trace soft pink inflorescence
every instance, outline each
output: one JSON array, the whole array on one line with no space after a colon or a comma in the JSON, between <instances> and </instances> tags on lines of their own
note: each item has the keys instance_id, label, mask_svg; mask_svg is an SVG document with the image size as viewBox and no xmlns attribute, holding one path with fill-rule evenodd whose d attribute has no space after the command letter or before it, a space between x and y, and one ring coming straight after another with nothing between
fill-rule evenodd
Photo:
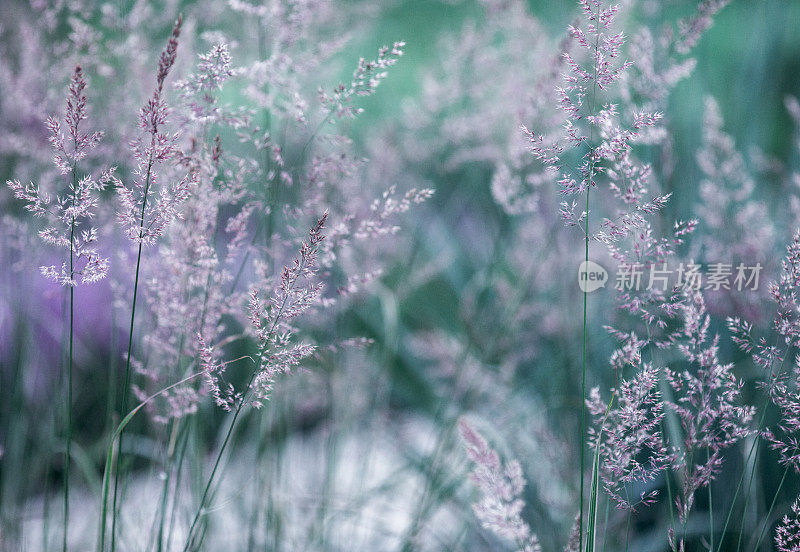
<instances>
[{"instance_id":1,"label":"soft pink inflorescence","mask_svg":"<svg viewBox=\"0 0 800 552\"><path fill-rule=\"evenodd\" d=\"M678 349L689 363L697 368L680 371L665 369L666 379L673 390L675 399L667 404L678 416L684 433L682 447L673 443L670 455L673 466L683 472L684 476L681 492L676 499L679 517L683 522L687 517L693 505L695 491L709 485L721 468L723 461L723 451L753 433L749 426L754 413L753 407L738 404L742 384L732 372L733 364L722 364L718 357L718 335L709 341L708 333L710 322L702 295L698 292L686 291L687 299L681 306L684 325L682 330L683 340L678 345Z\"/></svg>"},{"instance_id":2,"label":"soft pink inflorescence","mask_svg":"<svg viewBox=\"0 0 800 552\"><path fill-rule=\"evenodd\" d=\"M697 43L704 32L712 26L714 17L720 10L730 3L730 0L703 0L698 6L696 13L692 16L680 21L678 27L678 36L676 42L676 49L679 53L684 54L688 53Z\"/></svg>"},{"instance_id":3,"label":"soft pink inflorescence","mask_svg":"<svg viewBox=\"0 0 800 552\"><path fill-rule=\"evenodd\" d=\"M459 430L464 441L468 458L475 464L469 477L482 492L482 498L473 505L473 509L482 526L502 538L514 542L519 552L540 552L541 548L536 536L521 516L525 503L520 497L526 484L520 464L515 459L503 464L496 451L490 448L486 440L469 425L462 417L459 421Z\"/></svg>"},{"instance_id":4,"label":"soft pink inflorescence","mask_svg":"<svg viewBox=\"0 0 800 552\"><path fill-rule=\"evenodd\" d=\"M104 171L97 177L88 175L78 178L77 165L99 143L103 132L88 133L80 129L81 122L87 119L87 99L85 92L87 85L81 66L76 66L70 82L63 123L54 117L49 117L46 124L50 134L49 140L55 151L54 163L61 174L68 177L67 193L52 196L33 183L24 186L17 180L7 182L15 197L27 203L26 208L36 217L47 218L52 224L39 231L40 238L46 243L70 252L70 261L63 261L60 267L53 265L40 267L44 276L65 286L75 286L78 282L89 283L103 279L107 273L110 261L101 255L97 247L98 233L95 227L79 228L93 218L100 199L99 194L110 182L115 181L114 168Z\"/></svg>"},{"instance_id":5,"label":"soft pink inflorescence","mask_svg":"<svg viewBox=\"0 0 800 552\"><path fill-rule=\"evenodd\" d=\"M392 47L384 46L379 49L377 59L367 61L363 58L359 59L358 65L353 74L353 79L349 85L339 83L330 95L320 88L318 92L320 102L328 113L340 119L352 118L363 112L361 108L354 107L351 103L354 97L372 95L380 83L387 75L386 68L393 66L403 54L404 42L395 42Z\"/></svg>"},{"instance_id":6,"label":"soft pink inflorescence","mask_svg":"<svg viewBox=\"0 0 800 552\"><path fill-rule=\"evenodd\" d=\"M221 119L223 120L222 111L217 105L215 94L221 89L224 83L236 74L233 68L228 45L224 43L218 43L208 52L199 56L198 69L196 73L177 83L176 87L180 92L192 119L197 122L203 123Z\"/></svg>"},{"instance_id":7,"label":"soft pink inflorescence","mask_svg":"<svg viewBox=\"0 0 800 552\"><path fill-rule=\"evenodd\" d=\"M569 25L569 34L578 46L578 52L565 51L563 55L568 72L563 75L563 84L556 87L558 106L565 115L560 136L537 134L523 125L522 129L529 141L529 150L551 173L558 183L563 200L558 211L565 226L580 226L591 239L610 247L628 237L649 229L647 217L662 211L671 194L656 195L648 199L652 167L634 157L632 146L635 141L646 138L651 141L663 116L662 112L639 109L627 100L621 113L618 104L599 101L598 96L617 84L633 65L631 61L619 61L625 39L623 32L615 32L612 28L619 5L604 6L602 0L582 0L583 26ZM612 216L599 220L594 231L587 226L588 211L580 210L585 206L572 196L589 193L590 188L599 186L603 182L607 183L610 194L595 201L599 204L613 202L608 208L613 210ZM578 155L580 162L571 163L570 158Z\"/></svg>"},{"instance_id":8,"label":"soft pink inflorescence","mask_svg":"<svg viewBox=\"0 0 800 552\"><path fill-rule=\"evenodd\" d=\"M772 298L777 304L777 314L774 322L774 326L779 335L783 337L787 345L800 346L800 315L798 315L800 304L797 298L797 292L800 287L800 229L794 233L792 241L787 247L787 252L782 262L782 271L779 281L771 283L769 287L769 292Z\"/></svg>"},{"instance_id":9,"label":"soft pink inflorescence","mask_svg":"<svg viewBox=\"0 0 800 552\"><path fill-rule=\"evenodd\" d=\"M791 374L778 373L772 377L768 383L767 388L771 402L778 407L781 416L775 427L765 430L764 434L772 449L776 450L779 456L779 462L788 468L792 468L800 474L800 356L795 361Z\"/></svg>"},{"instance_id":10,"label":"soft pink inflorescence","mask_svg":"<svg viewBox=\"0 0 800 552\"><path fill-rule=\"evenodd\" d=\"M595 428L590 428L589 439L592 448L598 448L602 461L600 474L606 491L620 509L634 509L639 505L655 503L657 492L642 492L640 496L629 496L628 487L633 482L650 482L668 467L667 449L664 445L660 426L664 415L663 403L658 388L659 372L648 364L641 365L638 347L642 342L626 346L624 350L636 352L632 354L621 353L615 358L627 357L626 363L639 370L635 376L621 383L609 404L603 403L597 387L593 389L586 403L595 420Z\"/></svg>"},{"instance_id":11,"label":"soft pink inflorescence","mask_svg":"<svg viewBox=\"0 0 800 552\"><path fill-rule=\"evenodd\" d=\"M143 133L132 145L137 163L134 186L130 188L120 183L117 187L121 205L117 215L130 240L151 246L164 232L168 224L173 220L181 217L180 206L188 197L193 176L191 172L169 185L159 185L158 166L172 159L177 153L177 135L166 134L161 128L167 123L168 108L162 94L164 83L175 61L182 19L178 19L165 49L159 59L155 91L140 112L139 126ZM151 197L157 192L156 198Z\"/></svg>"},{"instance_id":12,"label":"soft pink inflorescence","mask_svg":"<svg viewBox=\"0 0 800 552\"><path fill-rule=\"evenodd\" d=\"M287 374L315 351L316 346L304 343L295 343L293 339L296 329L289 323L319 302L324 283L316 281L318 252L324 239L322 231L328 216L326 212L312 227L307 238L302 244L299 251L290 264L283 267L279 283L265 301L263 289L251 288L249 296L248 316L258 345L257 367L246 390L236 393L232 386L221 381L222 373L214 363L212 351L202 342L202 368L209 376L208 381L211 393L218 405L227 410L236 409L243 400L257 408L269 399L275 381L280 374Z\"/></svg>"},{"instance_id":13,"label":"soft pink inflorescence","mask_svg":"<svg viewBox=\"0 0 800 552\"><path fill-rule=\"evenodd\" d=\"M765 350L772 354L766 355L762 352L764 345L755 350L754 357L760 354L766 357L762 365L769 372L765 384L771 402L778 407L781 416L775 427L763 431L771 447L778 452L780 463L800 473L800 356L795 357L791 372L787 374L773 368L773 363L788 354L791 347L796 347L800 342L800 319L798 319L798 305L797 294L800 283L800 230L797 230L782 262L783 268L779 281L771 283L770 292L778 307L778 311L774 323L775 331L784 339L787 349L781 356L774 347ZM751 327L740 322L736 327L741 328L739 340L752 349L750 333Z\"/></svg>"}]
</instances>

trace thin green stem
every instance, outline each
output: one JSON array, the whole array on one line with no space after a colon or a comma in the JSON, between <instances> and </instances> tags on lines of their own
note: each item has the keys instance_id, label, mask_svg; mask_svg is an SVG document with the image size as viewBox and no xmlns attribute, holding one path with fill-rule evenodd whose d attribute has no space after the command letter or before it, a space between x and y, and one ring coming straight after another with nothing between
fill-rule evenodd
<instances>
[{"instance_id":1,"label":"thin green stem","mask_svg":"<svg viewBox=\"0 0 800 552\"><path fill-rule=\"evenodd\" d=\"M184 462L186 450L188 446L190 432L196 429L196 419L193 417L191 426L186 429L177 461L176 472L176 479L174 485L172 508L171 507L169 526L166 537L166 550L172 550L172 540L179 502L178 497L178 491L181 486L183 471L182 469Z\"/></svg>"},{"instance_id":2,"label":"thin green stem","mask_svg":"<svg viewBox=\"0 0 800 552\"><path fill-rule=\"evenodd\" d=\"M440 425L440 429L433 452L427 459L430 465L429 472L422 495L404 537L401 552L411 552L414 548L414 540L418 535L424 522L424 518L435 504L436 495L440 482L443 456L450 444L450 439L459 417L455 416ZM435 419L443 415L443 409L436 413Z\"/></svg>"},{"instance_id":3,"label":"thin green stem","mask_svg":"<svg viewBox=\"0 0 800 552\"><path fill-rule=\"evenodd\" d=\"M134 325L141 259L142 244L140 240L138 248L137 261L134 286L134 291L129 332L126 365L123 387L122 402L122 407L121 411L124 415L127 410L127 399L130 383L130 360L132 352L132 343L133 339ZM119 434L119 440L118 453L115 460L114 479L114 485L112 509L111 548L111 552L115 552L116 540L117 509L120 461L122 450L124 431Z\"/></svg>"},{"instance_id":4,"label":"thin green stem","mask_svg":"<svg viewBox=\"0 0 800 552\"><path fill-rule=\"evenodd\" d=\"M694 467L694 456L695 450L693 446L689 453L689 459L684 468L684 478L681 501L683 505L687 505L689 497L694 495L694 488L691 494L687 494L687 482ZM686 531L688 519L688 509L684 509L682 522L681 523L681 543L683 543L685 548Z\"/></svg>"},{"instance_id":5,"label":"thin green stem","mask_svg":"<svg viewBox=\"0 0 800 552\"><path fill-rule=\"evenodd\" d=\"M737 552L741 549L741 545L743 537L746 515L750 501L752 484L755 474L755 466L757 462L760 448L756 446L756 454L753 460L753 467L750 471L750 476L747 487L744 506L741 520L740 521L740 527L737 545ZM757 444L754 441L754 446ZM749 464L749 457L748 462Z\"/></svg>"},{"instance_id":6,"label":"thin green stem","mask_svg":"<svg viewBox=\"0 0 800 552\"><path fill-rule=\"evenodd\" d=\"M629 548L630 538L631 514L631 510L629 509L627 514L626 533L626 537L625 552L628 552Z\"/></svg>"},{"instance_id":7,"label":"thin green stem","mask_svg":"<svg viewBox=\"0 0 800 552\"><path fill-rule=\"evenodd\" d=\"M254 549L261 507L261 499L266 493L264 489L266 476L265 461L267 446L265 435L267 430L265 417L265 413L259 412L255 463L258 471L250 516L248 535L248 550ZM265 248L265 264L269 273L274 271L274 256L272 252L272 240L276 224L276 209L278 193L278 181L274 178L267 181L264 191L264 199L267 207L264 211L264 216L259 219L258 226L243 261L234 283L233 291L248 258L252 247L260 233L261 226L265 228L264 242ZM266 31L262 25L258 33L258 42L261 59L267 59L268 53ZM263 158L263 174L269 174L272 170L272 160L269 149L265 148ZM270 132L272 128L272 119L270 109L266 107L263 110L265 132ZM268 96L269 90L268 83L264 84L264 94Z\"/></svg>"},{"instance_id":8,"label":"thin green stem","mask_svg":"<svg viewBox=\"0 0 800 552\"><path fill-rule=\"evenodd\" d=\"M710 544L709 549L710 551L714 549L714 526L713 513L712 486L712 481L708 481L707 489L709 508L709 538ZM710 459L710 449L711 448L707 447L707 463Z\"/></svg>"},{"instance_id":9,"label":"thin green stem","mask_svg":"<svg viewBox=\"0 0 800 552\"><path fill-rule=\"evenodd\" d=\"M115 464L113 457L115 451L117 450L118 438L120 434L138 412L153 400L167 392L188 382L208 372L202 371L193 374L160 390L140 403L125 416L111 436L109 444L106 453L106 460L102 486L102 499L100 513L100 525L98 533L98 552L103 552L104 548L105 540L107 517L107 512L110 482L111 475L110 470Z\"/></svg>"},{"instance_id":10,"label":"thin green stem","mask_svg":"<svg viewBox=\"0 0 800 552\"><path fill-rule=\"evenodd\" d=\"M174 420L173 421L165 465L165 475L160 504L157 515L159 516L158 525L158 529L156 537L156 547L159 552L163 551L163 543L165 523L168 505L169 491L172 481L173 466L176 454L176 445L185 429L182 419Z\"/></svg>"},{"instance_id":11,"label":"thin green stem","mask_svg":"<svg viewBox=\"0 0 800 552\"><path fill-rule=\"evenodd\" d=\"M583 300L583 329L582 378L581 423L580 440L580 480L579 503L579 550L583 550L583 510L585 453L584 440L586 432L586 383L587 361L587 343L588 291L584 289ZM589 217L588 215L590 182L586 198L586 226L587 230L585 240L585 260L588 264L589 238Z\"/></svg>"},{"instance_id":12,"label":"thin green stem","mask_svg":"<svg viewBox=\"0 0 800 552\"><path fill-rule=\"evenodd\" d=\"M239 402L236 409L214 464L213 468L203 492L198 509L194 517L188 532L186 542L183 551L186 552L191 548L194 537L194 532L200 517L202 515L211 487L225 451L232 435L237 420L246 401L246 395ZM248 383L247 388L249 390L259 370L254 370Z\"/></svg>"},{"instance_id":13,"label":"thin green stem","mask_svg":"<svg viewBox=\"0 0 800 552\"><path fill-rule=\"evenodd\" d=\"M129 332L125 372L122 397L122 416L127 413L127 400L131 376L130 372L134 327L143 244L143 231L140 230L137 257ZM115 460L114 475L114 487L112 509L111 548L111 552L115 552L116 541L117 510L120 460L122 449L124 430L119 433L119 442L118 453ZM140 228L144 228L147 201L151 180L151 174L153 162L152 150L155 146L155 138L153 138L146 176L140 218Z\"/></svg>"},{"instance_id":14,"label":"thin green stem","mask_svg":"<svg viewBox=\"0 0 800 552\"><path fill-rule=\"evenodd\" d=\"M600 447L602 439L602 434L616 396L617 390L615 389L608 404L598 432L593 458L592 473L592 477L589 507L589 517L587 525L587 541L586 552L594 552L596 548L597 514L597 506L599 499L599 480L600 458Z\"/></svg>"},{"instance_id":15,"label":"thin green stem","mask_svg":"<svg viewBox=\"0 0 800 552\"><path fill-rule=\"evenodd\" d=\"M732 516L736 501L742 486L742 484L746 475L746 471L743 471L738 482L731 504L723 529L717 549L717 552L720 552L721 548L726 536L729 523ZM751 458L755 450L756 459L760 451L757 446L758 438L757 436L753 442L745 462L745 465L749 464ZM762 413L762 421L763 419L763 411Z\"/></svg>"},{"instance_id":16,"label":"thin green stem","mask_svg":"<svg viewBox=\"0 0 800 552\"><path fill-rule=\"evenodd\" d=\"M767 513L764 517L764 523L753 551L756 552L758 549L768 526L771 515L776 503L781 490L789 471L789 466L787 466L784 471L780 482Z\"/></svg>"},{"instance_id":17,"label":"thin green stem","mask_svg":"<svg viewBox=\"0 0 800 552\"><path fill-rule=\"evenodd\" d=\"M745 522L745 519L749 505L751 494L751 490L755 474L758 456L758 443L761 435L766 414L767 407L769 403L769 394L766 395L758 430L755 437L753 447L756 447L756 456L753 460L750 471L750 478L748 483L742 517L740 521L740 528L737 546L737 552L740 550ZM788 356L789 350L783 355L783 359L779 371L779 375L783 370L786 359ZM743 471L742 477L745 476ZM752 454L752 446L751 451Z\"/></svg>"},{"instance_id":18,"label":"thin green stem","mask_svg":"<svg viewBox=\"0 0 800 552\"><path fill-rule=\"evenodd\" d=\"M668 499L670 507L669 509L670 513L670 518L671 528L674 528L675 523L674 520L674 502L673 495L671 487L670 475L669 471L665 471L665 478L667 489ZM663 431L663 423L662 425L662 433Z\"/></svg>"},{"instance_id":19,"label":"thin green stem","mask_svg":"<svg viewBox=\"0 0 800 552\"><path fill-rule=\"evenodd\" d=\"M306 141L303 146L298 157L298 163L301 162L308 148L311 143L316 137L325 124L331 119L332 113L333 112L329 112L318 125L311 134Z\"/></svg>"},{"instance_id":20,"label":"thin green stem","mask_svg":"<svg viewBox=\"0 0 800 552\"><path fill-rule=\"evenodd\" d=\"M66 441L64 475L64 490L63 535L62 548L63 552L67 551L68 528L69 516L69 489L71 454L72 426L72 405L73 383L73 355L74 333L74 285L70 282L70 312L69 335L69 358L67 378L66 428ZM74 267L74 250L73 245L75 223L73 218L70 234L70 277L72 280Z\"/></svg>"},{"instance_id":21,"label":"thin green stem","mask_svg":"<svg viewBox=\"0 0 800 552\"><path fill-rule=\"evenodd\" d=\"M586 433L586 391L588 324L588 290L584 288L583 301L583 328L582 379L581 417L580 448L580 486L579 509L579 550L583 550L583 513L585 448L584 444ZM589 247L590 231L589 224L590 192L593 182L595 163L594 147L589 151L590 159L590 168L586 191L585 226L585 253L584 260L588 265L589 257ZM597 63L593 61L592 115L596 110L597 87ZM600 32L598 27L594 51L598 52L600 37ZM590 144L593 144L594 125L590 125ZM596 21L599 21L600 4L598 1Z\"/></svg>"},{"instance_id":22,"label":"thin green stem","mask_svg":"<svg viewBox=\"0 0 800 552\"><path fill-rule=\"evenodd\" d=\"M170 442L166 471L165 484L163 490L162 501L160 511L160 516L157 548L159 552L163 549L164 532L167 513L169 486L170 482L176 455L176 440L188 432L187 425L183 423L182 418L175 421L176 427L180 427L180 432L176 433L174 429ZM211 284L211 274L208 273L207 278L199 324L199 328L201 333L205 325L209 295L209 291ZM174 514L174 506L177 502L177 492L180 480L180 470L182 466L183 454L185 450L185 445L179 454L180 460L177 467L177 471L176 475L178 479L175 485L175 491L176 495L173 499L173 516ZM185 342L186 335L184 332L181 336L180 344L178 348L177 363L178 372L180 370ZM217 227L215 223L214 234L216 235ZM169 543L166 548L169 549Z\"/></svg>"},{"instance_id":23,"label":"thin green stem","mask_svg":"<svg viewBox=\"0 0 800 552\"><path fill-rule=\"evenodd\" d=\"M115 354L110 357L108 368L108 377L106 399L106 425L112 433L116 424L114 422L116 414L115 408L116 398L117 372L117 355ZM116 331L112 331L111 336L110 351L118 351L118 339ZM110 310L110 328L117 328L116 310L113 306Z\"/></svg>"}]
</instances>

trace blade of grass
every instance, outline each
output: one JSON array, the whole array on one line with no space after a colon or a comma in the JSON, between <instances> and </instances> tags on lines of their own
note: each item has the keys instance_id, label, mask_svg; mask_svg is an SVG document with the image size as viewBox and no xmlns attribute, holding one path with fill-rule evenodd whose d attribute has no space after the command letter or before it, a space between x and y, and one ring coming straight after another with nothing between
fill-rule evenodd
<instances>
[{"instance_id":1,"label":"blade of grass","mask_svg":"<svg viewBox=\"0 0 800 552\"><path fill-rule=\"evenodd\" d=\"M189 529L183 551L186 552L194 547L195 530L201 516L204 512L211 488L225 451L233 433L235 426L249 395L255 377L258 373L258 370L254 370L247 384L245 394L239 401L221 446L210 475L204 488L199 505Z\"/></svg>"},{"instance_id":2,"label":"blade of grass","mask_svg":"<svg viewBox=\"0 0 800 552\"><path fill-rule=\"evenodd\" d=\"M616 394L616 389L608 405L598 433L593 459L592 478L590 490L590 498L587 525L586 547L585 552L594 552L595 548L598 513L599 491L600 448L603 430Z\"/></svg>"},{"instance_id":3,"label":"blade of grass","mask_svg":"<svg viewBox=\"0 0 800 552\"><path fill-rule=\"evenodd\" d=\"M753 551L755 552L758 550L765 533L770 524L771 516L779 495L789 471L789 466L787 466L784 471L778 487L775 493L769 509L767 513L764 517L764 522L757 541Z\"/></svg>"},{"instance_id":4,"label":"blade of grass","mask_svg":"<svg viewBox=\"0 0 800 552\"><path fill-rule=\"evenodd\" d=\"M709 550L714 550L714 528L713 511L712 488L712 481L708 482L707 489L709 508ZM711 455L709 446L707 449L707 461L709 460Z\"/></svg>"},{"instance_id":5,"label":"blade of grass","mask_svg":"<svg viewBox=\"0 0 800 552\"><path fill-rule=\"evenodd\" d=\"M593 460L592 478L591 483L589 508L587 524L586 552L594 552L595 547L597 520L598 487L599 477L599 441L598 441Z\"/></svg>"},{"instance_id":6,"label":"blade of grass","mask_svg":"<svg viewBox=\"0 0 800 552\"><path fill-rule=\"evenodd\" d=\"M113 460L115 445L117 438L121 436L125 428L133 418L142 408L155 399L168 391L202 375L205 372L198 372L187 377L169 386L162 389L150 396L140 403L125 416L112 435L107 449L102 488L102 498L100 518L100 526L98 538L98 552L104 552L107 520L109 492L110 492L110 469L114 464Z\"/></svg>"},{"instance_id":7,"label":"blade of grass","mask_svg":"<svg viewBox=\"0 0 800 552\"><path fill-rule=\"evenodd\" d=\"M166 536L166 550L172 550L172 539L174 532L175 523L177 516L177 512L179 505L179 497L178 492L181 486L186 449L188 448L189 439L192 432L196 430L196 418L192 417L187 424L187 429L185 432L180 451L178 455L172 505L170 513L169 525Z\"/></svg>"}]
</instances>

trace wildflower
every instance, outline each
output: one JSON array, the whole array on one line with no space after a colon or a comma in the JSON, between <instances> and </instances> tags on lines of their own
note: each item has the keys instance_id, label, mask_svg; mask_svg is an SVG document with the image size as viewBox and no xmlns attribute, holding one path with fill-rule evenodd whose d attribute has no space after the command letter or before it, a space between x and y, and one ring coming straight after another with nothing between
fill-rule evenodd
<instances>
[{"instance_id":1,"label":"wildflower","mask_svg":"<svg viewBox=\"0 0 800 552\"><path fill-rule=\"evenodd\" d=\"M800 284L800 229L787 247L787 252L782 262L782 271L779 281L771 283L769 287L770 294L777 305L777 313L773 324L776 332L784 339L787 348L782 354L775 346L768 346L763 338L757 342L751 337L752 325L736 319L728 321L734 332L734 339L742 349L752 354L755 362L770 371L766 381L762 384L767 390L771 402L779 408L781 416L775 428L765 430L764 435L773 449L778 451L780 463L800 472L800 401L797 394L800 387L800 357L796 357L790 374L772 371L773 362L782 360L789 352L788 348L800 345L800 321L798 317L797 289Z\"/></svg>"},{"instance_id":2,"label":"wildflower","mask_svg":"<svg viewBox=\"0 0 800 552\"><path fill-rule=\"evenodd\" d=\"M738 317L728 317L727 322L728 329L731 333L731 339L742 351L751 355L755 363L766 370L770 369L775 361L782 362L782 354L776 346L768 345L766 340L763 336L757 340L752 336L752 323L741 319Z\"/></svg>"},{"instance_id":3,"label":"wildflower","mask_svg":"<svg viewBox=\"0 0 800 552\"><path fill-rule=\"evenodd\" d=\"M580 226L590 239L611 246L648 228L647 217L663 209L671 194L647 197L652 168L633 157L632 144L645 132L650 132L658 126L663 114L658 111L638 110L629 105L629 113L620 113L616 103L598 103L598 96L620 80L632 66L632 61L619 61L625 38L623 32L612 32L612 24L619 8L616 4L605 8L600 0L582 0L580 4L583 12L584 26L569 26L569 35L578 45L580 52L563 52L564 62L568 72L564 74L562 84L556 87L558 106L565 115L560 136L550 137L533 132L523 125L522 129L529 142L529 150L557 180L563 200L560 207L560 214L565 226ZM578 202L569 197L586 193L600 183L601 177L608 183L610 198L616 200L613 217L601 219L597 229L592 231L588 226L589 210L578 211ZM567 157L571 152L576 155L587 148L577 163L571 163ZM582 62L578 56L582 51L587 59Z\"/></svg>"},{"instance_id":4,"label":"wildflower","mask_svg":"<svg viewBox=\"0 0 800 552\"><path fill-rule=\"evenodd\" d=\"M175 84L175 88L180 92L192 120L202 123L220 118L220 109L216 104L216 94L227 80L235 75L228 47L226 43L218 43L208 53L199 55L198 72Z\"/></svg>"},{"instance_id":5,"label":"wildflower","mask_svg":"<svg viewBox=\"0 0 800 552\"><path fill-rule=\"evenodd\" d=\"M396 234L400 228L396 225L390 223L390 219L397 214L406 212L414 204L420 204L433 196L433 190L429 188L420 189L412 188L397 199L396 187L393 185L384 191L380 199L375 199L370 207L370 216L360 221L353 236L360 239L368 237L376 237L389 234Z\"/></svg>"}]
</instances>

